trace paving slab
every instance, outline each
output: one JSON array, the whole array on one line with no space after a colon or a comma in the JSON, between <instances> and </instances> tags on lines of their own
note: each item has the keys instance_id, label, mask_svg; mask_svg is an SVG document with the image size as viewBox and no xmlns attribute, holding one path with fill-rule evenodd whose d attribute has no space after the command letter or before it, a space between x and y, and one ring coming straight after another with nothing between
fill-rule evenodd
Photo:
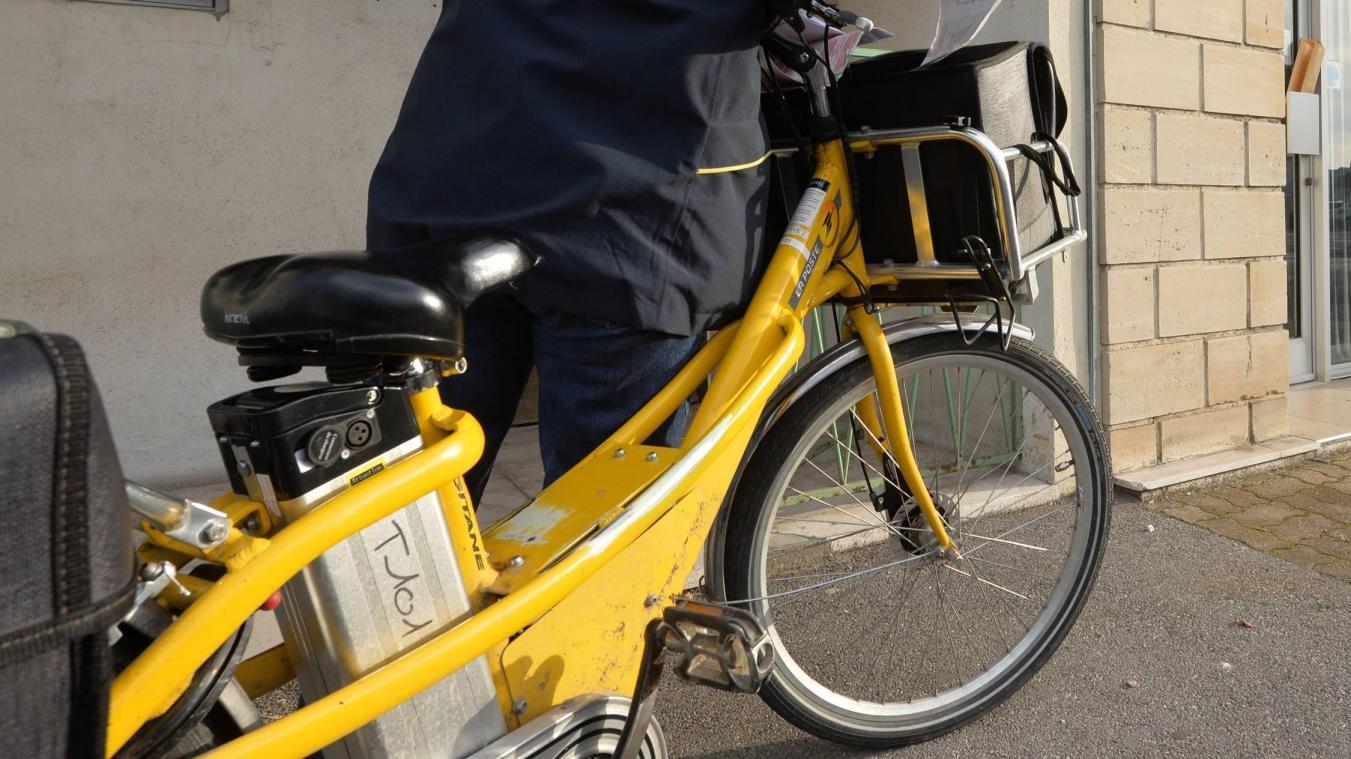
<instances>
[{"instance_id":1,"label":"paving slab","mask_svg":"<svg viewBox=\"0 0 1351 759\"><path fill-rule=\"evenodd\" d=\"M1267 552L1272 556L1337 577L1346 577L1345 563L1351 562L1351 450L1326 451L1280 469L1249 474L1227 481L1224 485L1176 489L1149 503L1151 508ZM1225 503L1235 506L1233 512L1223 509Z\"/></svg>"}]
</instances>

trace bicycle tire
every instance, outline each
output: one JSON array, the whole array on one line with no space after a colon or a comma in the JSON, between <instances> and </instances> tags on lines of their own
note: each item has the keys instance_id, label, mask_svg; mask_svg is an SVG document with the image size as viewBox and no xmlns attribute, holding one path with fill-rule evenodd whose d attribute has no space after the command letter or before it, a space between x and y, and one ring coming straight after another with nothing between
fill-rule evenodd
<instances>
[{"instance_id":1,"label":"bicycle tire","mask_svg":"<svg viewBox=\"0 0 1351 759\"><path fill-rule=\"evenodd\" d=\"M1003 702L1024 685L1054 653L1074 623L1092 587L1107 539L1113 486L1109 453L1103 429L1084 389L1058 361L1026 340L1014 339L1005 352L995 337L986 335L969 347L957 333L941 333L903 342L891 348L899 374L920 363L950 360L993 362L1039 385L1040 391L1060 407L1067 448L1081 452L1084 462L1074 461L1075 492L1088 494L1087 505L1076 505L1074 535L1079 536L1080 519L1084 519L1084 552L1060 579L1070 589L1056 609L1047 606L1050 623L1037 631L1024 656L1013 658L998 674L982 673L989 680L969 697L954 701L951 707L919 720L888 720L836 708L819 693L806 693L802 682L787 665L781 643L776 637L776 664L760 696L770 707L789 722L814 735L833 742L867 748L892 748L930 740L964 725ZM723 557L727 599L751 599L767 586L755 582L756 568L771 540L765 536L766 520L773 520L783 485L813 429L849 394L872 383L872 369L862 356L821 382L782 413L751 455L732 500ZM1078 438L1071 446L1068 435Z\"/></svg>"}]
</instances>

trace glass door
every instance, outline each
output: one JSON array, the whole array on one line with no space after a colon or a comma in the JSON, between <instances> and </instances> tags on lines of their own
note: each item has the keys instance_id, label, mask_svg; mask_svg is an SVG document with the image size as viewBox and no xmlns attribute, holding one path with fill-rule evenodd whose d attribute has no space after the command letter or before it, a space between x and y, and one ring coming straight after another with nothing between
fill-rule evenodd
<instances>
[{"instance_id":1,"label":"glass door","mask_svg":"<svg viewBox=\"0 0 1351 759\"><path fill-rule=\"evenodd\" d=\"M1328 348L1329 375L1335 377L1351 374L1351 102L1345 82L1344 64L1351 60L1351 2L1322 2L1322 21L1321 38L1327 49L1321 87L1325 122L1323 164L1325 180L1326 245L1328 253L1326 273Z\"/></svg>"}]
</instances>

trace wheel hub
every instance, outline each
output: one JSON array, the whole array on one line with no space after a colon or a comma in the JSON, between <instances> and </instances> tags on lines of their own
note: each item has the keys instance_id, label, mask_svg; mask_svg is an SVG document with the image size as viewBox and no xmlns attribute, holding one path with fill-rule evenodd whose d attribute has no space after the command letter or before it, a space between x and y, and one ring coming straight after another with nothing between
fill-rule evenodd
<instances>
[{"instance_id":1,"label":"wheel hub","mask_svg":"<svg viewBox=\"0 0 1351 759\"><path fill-rule=\"evenodd\" d=\"M898 541L907 552L917 555L928 553L937 549L937 541L919 505L912 500L894 522L898 533ZM931 492L930 497L938 513L946 522L949 514L955 514L957 510L956 500L944 493Z\"/></svg>"}]
</instances>

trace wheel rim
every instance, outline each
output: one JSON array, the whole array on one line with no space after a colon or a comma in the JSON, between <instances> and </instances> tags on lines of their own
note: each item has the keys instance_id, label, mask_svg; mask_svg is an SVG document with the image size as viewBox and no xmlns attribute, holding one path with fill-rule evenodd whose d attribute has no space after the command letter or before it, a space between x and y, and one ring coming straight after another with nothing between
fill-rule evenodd
<instances>
[{"instance_id":1,"label":"wheel rim","mask_svg":"<svg viewBox=\"0 0 1351 759\"><path fill-rule=\"evenodd\" d=\"M1040 377L1006 360L980 354L949 353L908 362L898 370L917 457L931 492L943 507L965 557L956 564L934 555L930 532L910 500L895 517L875 510L869 492L857 492L857 479L871 480L875 493L889 477L853 407L862 398L874 396L872 379L856 384L815 418L773 485L774 503L756 529L749 605L766 621L777 652L774 683L823 716L865 730L918 730L975 711L1036 664L1072 618L1093 564L1096 484L1101 475L1070 409ZM989 442L997 434L1018 433L1002 464ZM829 628L823 651L804 651ZM903 537L928 545L907 551ZM989 635L989 626L1009 630L1003 637ZM949 412L947 421L935 413L942 406ZM834 446L834 465L823 453ZM956 661L966 652L975 663Z\"/></svg>"}]
</instances>

